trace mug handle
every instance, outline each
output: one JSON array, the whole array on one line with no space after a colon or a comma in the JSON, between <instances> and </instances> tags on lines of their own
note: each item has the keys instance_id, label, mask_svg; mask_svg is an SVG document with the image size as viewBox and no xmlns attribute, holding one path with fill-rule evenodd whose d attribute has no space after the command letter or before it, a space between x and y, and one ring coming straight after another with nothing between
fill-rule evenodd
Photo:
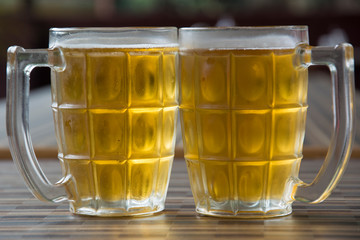
<instances>
[{"instance_id":1,"label":"mug handle","mask_svg":"<svg viewBox=\"0 0 360 240\"><path fill-rule=\"evenodd\" d=\"M30 74L33 68L43 66L49 67L57 71L61 71L65 66L63 56L61 52L58 48L50 49L30 49L26 50L17 46L8 47L7 72L7 96L6 115L7 131L9 142L10 151L19 171L24 178L28 186L34 195L41 200L53 202L59 202L67 199L66 191L64 186L66 178L60 179L57 183L53 184L49 181L43 172L36 157L29 132L29 104L30 82Z\"/></svg>"},{"instance_id":2,"label":"mug handle","mask_svg":"<svg viewBox=\"0 0 360 240\"><path fill-rule=\"evenodd\" d=\"M324 47L322 46L314 47L306 45L301 45L297 47L297 52L295 61L295 65L305 67L313 65L327 65L331 73L332 87L333 125L333 130L328 151L322 166L312 183L308 184L300 180L296 190L294 198L299 201L313 203L320 203L328 197L339 181L345 170L348 161L350 157L354 138L354 132L355 118L354 99L355 95L354 86L354 61L353 48L348 42L331 47Z\"/></svg>"}]
</instances>

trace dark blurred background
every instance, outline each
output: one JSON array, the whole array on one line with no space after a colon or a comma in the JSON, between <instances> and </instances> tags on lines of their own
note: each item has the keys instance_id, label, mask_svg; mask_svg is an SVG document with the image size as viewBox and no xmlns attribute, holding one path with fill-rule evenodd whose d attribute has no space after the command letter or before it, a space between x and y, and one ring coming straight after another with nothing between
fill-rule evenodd
<instances>
[{"instance_id":1,"label":"dark blurred background","mask_svg":"<svg viewBox=\"0 0 360 240\"><path fill-rule=\"evenodd\" d=\"M75 0L0 0L0 97L5 97L6 69L6 49L12 45L18 45L27 48L46 48L48 44L48 30L52 27L112 27L135 26L174 26L178 27L189 26L226 26L230 25L245 26L270 25L309 25L310 45L333 45L340 42L350 42L355 48L355 56L357 85L360 86L359 74L360 50L360 0L221 0ZM33 88L49 84L49 70L40 69L33 71L31 86Z\"/></svg>"}]
</instances>

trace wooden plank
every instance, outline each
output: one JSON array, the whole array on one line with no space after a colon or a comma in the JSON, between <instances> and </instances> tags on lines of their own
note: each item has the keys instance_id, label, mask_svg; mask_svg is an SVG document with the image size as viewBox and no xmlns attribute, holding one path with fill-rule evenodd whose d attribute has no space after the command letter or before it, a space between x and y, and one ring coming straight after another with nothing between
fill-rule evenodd
<instances>
[{"instance_id":1,"label":"wooden plank","mask_svg":"<svg viewBox=\"0 0 360 240\"><path fill-rule=\"evenodd\" d=\"M305 146L303 150L303 154L304 158L311 159L317 158L317 159L326 157L327 149L326 147L317 147ZM57 148L53 147L48 147L44 148L35 148L35 152L37 157L43 159L52 159L57 158L58 150ZM4 160L11 159L11 157L10 150L6 148L0 148L0 160ZM352 152L351 157L355 159L360 159L360 147L355 147ZM179 158L183 158L184 154L182 148L176 148L175 151L175 157Z\"/></svg>"},{"instance_id":2,"label":"wooden plank","mask_svg":"<svg viewBox=\"0 0 360 240\"><path fill-rule=\"evenodd\" d=\"M309 204L297 202L293 203L293 213L285 217L270 219L242 219L209 217L197 214L195 208L187 174L185 161L179 158L173 165L165 208L163 212L148 217L124 218L119 217L111 218L92 217L72 215L69 211L67 203L54 204L41 202L33 197L24 184L10 160L0 161L0 224L0 239L118 239L167 239L171 240L184 239L216 240L249 239L286 240L290 239L327 240L360 239L360 175L359 177L360 163L357 158L351 160L348 168L338 186L329 198L321 204ZM305 180L312 180L322 161L309 161L305 158L301 167L301 177ZM43 163L44 170L50 178L56 178L60 171L58 161L48 160Z\"/></svg>"},{"instance_id":3,"label":"wooden plank","mask_svg":"<svg viewBox=\"0 0 360 240\"><path fill-rule=\"evenodd\" d=\"M309 89L308 98L309 106L306 127L306 132L304 144L304 156L310 158L323 157L326 153L326 148L329 144L329 140L331 135L332 121L331 94L330 80L328 74L321 72L309 73ZM31 135L38 158L56 158L57 155L55 134L53 124L52 115L50 107L51 100L50 93L50 88L49 86L33 91L30 95L30 129ZM8 142L6 134L5 119L5 102L3 98L0 102L0 117L0 159L5 159L10 157L8 146ZM360 124L356 124L353 157L360 157L360 150ZM177 136L178 134L176 156L182 157L181 131L178 127ZM360 109L360 98L356 98L356 109ZM360 111L356 111L356 119L360 119Z\"/></svg>"}]
</instances>

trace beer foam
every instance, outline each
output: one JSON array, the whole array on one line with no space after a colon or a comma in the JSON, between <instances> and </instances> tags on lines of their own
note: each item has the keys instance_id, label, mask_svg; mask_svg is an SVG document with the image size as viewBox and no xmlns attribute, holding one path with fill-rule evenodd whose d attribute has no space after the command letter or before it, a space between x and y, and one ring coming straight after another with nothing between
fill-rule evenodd
<instances>
[{"instance_id":1,"label":"beer foam","mask_svg":"<svg viewBox=\"0 0 360 240\"><path fill-rule=\"evenodd\" d=\"M114 43L110 44L102 43L86 43L81 42L77 43L63 43L57 44L51 47L75 48L82 48L86 49L95 48L122 48L126 49L137 48L147 49L154 48L174 48L178 47L178 44L123 44L119 43L115 44Z\"/></svg>"},{"instance_id":2,"label":"beer foam","mask_svg":"<svg viewBox=\"0 0 360 240\"><path fill-rule=\"evenodd\" d=\"M294 48L300 43L293 38L289 36L282 36L270 35L268 36L249 37L233 38L218 37L216 38L206 38L206 36L196 39L196 41L184 39L180 39L180 49L193 49L191 48L200 49L287 49Z\"/></svg>"},{"instance_id":3,"label":"beer foam","mask_svg":"<svg viewBox=\"0 0 360 240\"><path fill-rule=\"evenodd\" d=\"M104 45L98 44L81 44L77 45L58 45L58 47L69 48L82 48L86 49L103 48L109 48L124 49L128 49L137 48L142 49L161 48L176 48L179 46L177 45L169 45L171 44L165 45L145 44L141 44L123 45L125 44L119 45L114 45L102 44Z\"/></svg>"},{"instance_id":4,"label":"beer foam","mask_svg":"<svg viewBox=\"0 0 360 240\"><path fill-rule=\"evenodd\" d=\"M90 36L86 37L85 35L80 38L75 38L61 39L61 41L56 41L50 42L50 47L78 48L138 48L160 48L158 47L164 48L179 47L177 42L173 43L160 39L153 38L149 40L149 39L143 40L145 39L127 38L103 37L97 37L95 38ZM143 43L148 42L150 43Z\"/></svg>"},{"instance_id":5,"label":"beer foam","mask_svg":"<svg viewBox=\"0 0 360 240\"><path fill-rule=\"evenodd\" d=\"M301 43L308 43L308 35L307 26L265 26L263 27L243 27L205 28L200 27L198 28L181 28L179 31L179 37L180 49L289 49L294 48Z\"/></svg>"}]
</instances>

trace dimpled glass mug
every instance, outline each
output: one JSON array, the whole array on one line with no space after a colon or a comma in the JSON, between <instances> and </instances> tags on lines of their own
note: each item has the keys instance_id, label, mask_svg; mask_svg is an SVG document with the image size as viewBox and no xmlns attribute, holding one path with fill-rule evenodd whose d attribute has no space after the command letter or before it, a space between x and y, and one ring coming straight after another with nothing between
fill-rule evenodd
<instances>
[{"instance_id":1,"label":"dimpled glass mug","mask_svg":"<svg viewBox=\"0 0 360 240\"><path fill-rule=\"evenodd\" d=\"M177 36L177 29L172 27L162 28L82 28L50 29L49 49L39 50L26 50L20 47L10 47L8 51L7 118L9 141L13 158L32 192L40 199L53 202L69 200L71 213L105 216L121 216L146 215L163 210L174 153L176 121L178 112L176 73L176 60L178 51ZM59 151L58 156L61 163L64 177L57 184L51 184L44 175L36 159L29 134L28 111L29 79L31 70L38 66L46 66L51 68L52 108Z\"/></svg>"},{"instance_id":2,"label":"dimpled glass mug","mask_svg":"<svg viewBox=\"0 0 360 240\"><path fill-rule=\"evenodd\" d=\"M333 47L312 47L308 45L308 30L306 26L280 26L276 27L194 28L182 28L179 32L180 113L182 128L185 158L197 212L206 215L234 217L272 217L290 214L292 210L291 204L295 200L314 203L320 202L328 196L339 180L350 156L353 139L354 111L353 106L354 92L353 51L351 44L343 44ZM333 89L334 129L329 149L324 164L312 184L306 184L299 179L298 175L302 153L307 107L307 91L308 83L307 68L311 65L327 65L330 69Z\"/></svg>"}]
</instances>

